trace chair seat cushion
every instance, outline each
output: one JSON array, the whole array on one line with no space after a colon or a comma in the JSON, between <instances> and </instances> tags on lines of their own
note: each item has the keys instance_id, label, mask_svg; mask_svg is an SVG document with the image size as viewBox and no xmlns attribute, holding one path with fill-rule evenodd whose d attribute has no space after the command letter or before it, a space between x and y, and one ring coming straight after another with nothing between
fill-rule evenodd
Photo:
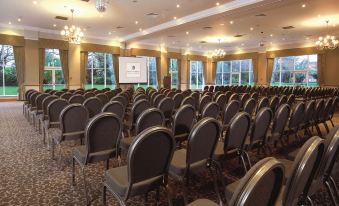
<instances>
[{"instance_id":1,"label":"chair seat cushion","mask_svg":"<svg viewBox=\"0 0 339 206\"><path fill-rule=\"evenodd\" d=\"M127 138L122 138L120 142L120 148L122 148L124 150L128 150L134 139L134 137L129 137Z\"/></svg>"},{"instance_id":2,"label":"chair seat cushion","mask_svg":"<svg viewBox=\"0 0 339 206\"><path fill-rule=\"evenodd\" d=\"M226 186L225 192L226 198L228 202L232 199L233 194L237 188L238 184L239 186L240 180L238 180Z\"/></svg>"},{"instance_id":3,"label":"chair seat cushion","mask_svg":"<svg viewBox=\"0 0 339 206\"><path fill-rule=\"evenodd\" d=\"M193 202L187 205L190 206L217 206L219 205L214 202L210 200L206 199L200 199L196 200Z\"/></svg>"},{"instance_id":4,"label":"chair seat cushion","mask_svg":"<svg viewBox=\"0 0 339 206\"><path fill-rule=\"evenodd\" d=\"M221 159L224 154L224 143L222 142L218 142L215 149L214 154L214 158L217 159Z\"/></svg>"},{"instance_id":5,"label":"chair seat cushion","mask_svg":"<svg viewBox=\"0 0 339 206\"><path fill-rule=\"evenodd\" d=\"M169 173L175 176L183 176L186 166L186 149L182 149L175 151L171 162L170 165L169 169Z\"/></svg>"}]
</instances>

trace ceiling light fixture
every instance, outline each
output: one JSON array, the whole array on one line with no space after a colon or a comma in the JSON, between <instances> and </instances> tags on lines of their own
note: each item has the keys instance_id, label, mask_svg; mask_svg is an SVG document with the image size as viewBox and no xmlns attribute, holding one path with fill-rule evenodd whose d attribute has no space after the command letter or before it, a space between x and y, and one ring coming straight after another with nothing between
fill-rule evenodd
<instances>
[{"instance_id":1,"label":"ceiling light fixture","mask_svg":"<svg viewBox=\"0 0 339 206\"><path fill-rule=\"evenodd\" d=\"M231 21L228 23L233 24L234 24L234 21Z\"/></svg>"},{"instance_id":2,"label":"ceiling light fixture","mask_svg":"<svg viewBox=\"0 0 339 206\"><path fill-rule=\"evenodd\" d=\"M73 23L73 19L74 9L71 9L72 17L72 26L68 27L67 24L61 32L61 35L67 40L71 43L74 44L80 44L81 42L81 40L84 35L80 27L76 27Z\"/></svg>"},{"instance_id":3,"label":"ceiling light fixture","mask_svg":"<svg viewBox=\"0 0 339 206\"><path fill-rule=\"evenodd\" d=\"M211 54L212 57L217 58L223 58L226 54L227 53L223 50L225 49L219 48L217 49L215 49ZM221 39L218 39L219 45L221 44Z\"/></svg>"},{"instance_id":4,"label":"ceiling light fixture","mask_svg":"<svg viewBox=\"0 0 339 206\"><path fill-rule=\"evenodd\" d=\"M217 1L216 6L219 6L221 4L218 2Z\"/></svg>"},{"instance_id":5,"label":"ceiling light fixture","mask_svg":"<svg viewBox=\"0 0 339 206\"><path fill-rule=\"evenodd\" d=\"M255 29L252 27L249 29L252 31Z\"/></svg>"},{"instance_id":6,"label":"ceiling light fixture","mask_svg":"<svg viewBox=\"0 0 339 206\"><path fill-rule=\"evenodd\" d=\"M54 24L53 23L53 27L56 27L58 25Z\"/></svg>"},{"instance_id":7,"label":"ceiling light fixture","mask_svg":"<svg viewBox=\"0 0 339 206\"><path fill-rule=\"evenodd\" d=\"M178 18L175 16L172 18L175 20Z\"/></svg>"},{"instance_id":8,"label":"ceiling light fixture","mask_svg":"<svg viewBox=\"0 0 339 206\"><path fill-rule=\"evenodd\" d=\"M178 4L175 6L178 8L180 8L180 5Z\"/></svg>"},{"instance_id":9,"label":"ceiling light fixture","mask_svg":"<svg viewBox=\"0 0 339 206\"><path fill-rule=\"evenodd\" d=\"M305 8L306 6L306 4L302 4L302 8Z\"/></svg>"},{"instance_id":10,"label":"ceiling light fixture","mask_svg":"<svg viewBox=\"0 0 339 206\"><path fill-rule=\"evenodd\" d=\"M186 35L189 35L189 31L186 31Z\"/></svg>"},{"instance_id":11,"label":"ceiling light fixture","mask_svg":"<svg viewBox=\"0 0 339 206\"><path fill-rule=\"evenodd\" d=\"M33 1L33 4L36 5L37 3L37 1Z\"/></svg>"},{"instance_id":12,"label":"ceiling light fixture","mask_svg":"<svg viewBox=\"0 0 339 206\"><path fill-rule=\"evenodd\" d=\"M21 18L18 18L17 21L20 22L21 22Z\"/></svg>"},{"instance_id":13,"label":"ceiling light fixture","mask_svg":"<svg viewBox=\"0 0 339 206\"><path fill-rule=\"evenodd\" d=\"M336 48L337 48L339 41L337 40L336 40L335 36L332 36L328 34L324 37L320 36L316 42L315 41L316 47L320 50L332 50ZM327 33L328 31L328 26L329 20L326 21L327 27Z\"/></svg>"},{"instance_id":14,"label":"ceiling light fixture","mask_svg":"<svg viewBox=\"0 0 339 206\"><path fill-rule=\"evenodd\" d=\"M96 8L98 12L105 12L108 6L109 2L109 0L96 0Z\"/></svg>"},{"instance_id":15,"label":"ceiling light fixture","mask_svg":"<svg viewBox=\"0 0 339 206\"><path fill-rule=\"evenodd\" d=\"M135 24L138 24L138 21L135 21Z\"/></svg>"}]
</instances>

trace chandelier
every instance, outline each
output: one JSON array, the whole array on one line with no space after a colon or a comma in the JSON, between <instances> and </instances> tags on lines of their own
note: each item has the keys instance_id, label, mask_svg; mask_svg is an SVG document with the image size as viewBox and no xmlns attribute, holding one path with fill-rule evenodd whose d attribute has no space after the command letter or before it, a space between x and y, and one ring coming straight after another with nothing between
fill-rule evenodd
<instances>
[{"instance_id":1,"label":"chandelier","mask_svg":"<svg viewBox=\"0 0 339 206\"><path fill-rule=\"evenodd\" d=\"M315 44L316 44L316 47L320 50L325 50L329 49L331 50L335 49L338 45L339 41L337 40L336 40L335 36L327 35L323 37L321 36L319 37ZM327 27L327 31L328 29L328 25L329 21L328 20L326 21Z\"/></svg>"},{"instance_id":2,"label":"chandelier","mask_svg":"<svg viewBox=\"0 0 339 206\"><path fill-rule=\"evenodd\" d=\"M61 35L68 41L73 44L79 44L81 43L81 39L84 35L80 27L76 27L73 23L73 19L74 9L71 9L72 17L72 26L70 26L70 27L66 25L62 31L61 30Z\"/></svg>"},{"instance_id":3,"label":"chandelier","mask_svg":"<svg viewBox=\"0 0 339 206\"><path fill-rule=\"evenodd\" d=\"M96 7L97 11L101 12L105 12L109 3L109 0L96 0Z\"/></svg>"},{"instance_id":4,"label":"chandelier","mask_svg":"<svg viewBox=\"0 0 339 206\"><path fill-rule=\"evenodd\" d=\"M215 49L212 53L212 57L219 58L221 58L225 56L226 55L226 51L225 53L224 49L218 48L220 49ZM221 40L219 39L218 38L219 44L220 45L221 44Z\"/></svg>"}]
</instances>

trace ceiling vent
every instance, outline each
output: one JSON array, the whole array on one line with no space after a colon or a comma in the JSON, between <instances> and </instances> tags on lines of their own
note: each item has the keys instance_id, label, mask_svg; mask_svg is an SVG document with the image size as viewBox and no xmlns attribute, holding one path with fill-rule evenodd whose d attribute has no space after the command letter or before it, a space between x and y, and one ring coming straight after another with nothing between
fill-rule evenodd
<instances>
[{"instance_id":1,"label":"ceiling vent","mask_svg":"<svg viewBox=\"0 0 339 206\"><path fill-rule=\"evenodd\" d=\"M89 2L89 0L88 0L82 0L80 1Z\"/></svg>"},{"instance_id":2,"label":"ceiling vent","mask_svg":"<svg viewBox=\"0 0 339 206\"><path fill-rule=\"evenodd\" d=\"M201 29L205 30L208 30L214 28L210 26L206 26Z\"/></svg>"},{"instance_id":3,"label":"ceiling vent","mask_svg":"<svg viewBox=\"0 0 339 206\"><path fill-rule=\"evenodd\" d=\"M56 16L55 19L67 21L65 20L68 20L68 17L60 16Z\"/></svg>"},{"instance_id":4,"label":"ceiling vent","mask_svg":"<svg viewBox=\"0 0 339 206\"><path fill-rule=\"evenodd\" d=\"M117 26L116 29L123 29L125 27L121 26Z\"/></svg>"},{"instance_id":5,"label":"ceiling vent","mask_svg":"<svg viewBox=\"0 0 339 206\"><path fill-rule=\"evenodd\" d=\"M160 14L156 13L151 12L151 13L146 14L147 16L156 17Z\"/></svg>"},{"instance_id":6,"label":"ceiling vent","mask_svg":"<svg viewBox=\"0 0 339 206\"><path fill-rule=\"evenodd\" d=\"M261 13L261 14L254 15L257 17L266 17L266 14Z\"/></svg>"},{"instance_id":7,"label":"ceiling vent","mask_svg":"<svg viewBox=\"0 0 339 206\"><path fill-rule=\"evenodd\" d=\"M173 35L169 35L168 38L175 38L177 36Z\"/></svg>"},{"instance_id":8,"label":"ceiling vent","mask_svg":"<svg viewBox=\"0 0 339 206\"><path fill-rule=\"evenodd\" d=\"M247 34L238 34L233 37L239 38L245 36Z\"/></svg>"},{"instance_id":9,"label":"ceiling vent","mask_svg":"<svg viewBox=\"0 0 339 206\"><path fill-rule=\"evenodd\" d=\"M202 44L208 43L205 41L200 41L201 45Z\"/></svg>"},{"instance_id":10,"label":"ceiling vent","mask_svg":"<svg viewBox=\"0 0 339 206\"><path fill-rule=\"evenodd\" d=\"M294 29L296 27L292 26L286 26L284 27L281 28L287 30L290 29Z\"/></svg>"}]
</instances>

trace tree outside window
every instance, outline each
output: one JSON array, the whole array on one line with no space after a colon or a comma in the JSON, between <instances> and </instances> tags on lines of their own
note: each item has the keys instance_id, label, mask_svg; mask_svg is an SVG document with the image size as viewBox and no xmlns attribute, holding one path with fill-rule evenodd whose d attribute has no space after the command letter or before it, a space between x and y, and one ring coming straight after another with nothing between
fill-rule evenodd
<instances>
[{"instance_id":1,"label":"tree outside window","mask_svg":"<svg viewBox=\"0 0 339 206\"><path fill-rule=\"evenodd\" d=\"M202 89L204 85L203 70L203 63L200 61L190 61L190 89Z\"/></svg>"},{"instance_id":2,"label":"tree outside window","mask_svg":"<svg viewBox=\"0 0 339 206\"><path fill-rule=\"evenodd\" d=\"M171 58L170 61L169 71L171 78L171 88L177 88L178 82L178 60L176 59Z\"/></svg>"},{"instance_id":3,"label":"tree outside window","mask_svg":"<svg viewBox=\"0 0 339 206\"><path fill-rule=\"evenodd\" d=\"M60 56L59 53L59 49L45 49L45 63L43 79L43 88L44 90L51 89L56 90L60 90L65 88L65 84L63 72L61 66Z\"/></svg>"},{"instance_id":4,"label":"tree outside window","mask_svg":"<svg viewBox=\"0 0 339 206\"><path fill-rule=\"evenodd\" d=\"M18 84L16 76L16 71L15 62L14 58L13 47L9 45L0 45L0 96L17 96L18 94Z\"/></svg>"}]
</instances>

